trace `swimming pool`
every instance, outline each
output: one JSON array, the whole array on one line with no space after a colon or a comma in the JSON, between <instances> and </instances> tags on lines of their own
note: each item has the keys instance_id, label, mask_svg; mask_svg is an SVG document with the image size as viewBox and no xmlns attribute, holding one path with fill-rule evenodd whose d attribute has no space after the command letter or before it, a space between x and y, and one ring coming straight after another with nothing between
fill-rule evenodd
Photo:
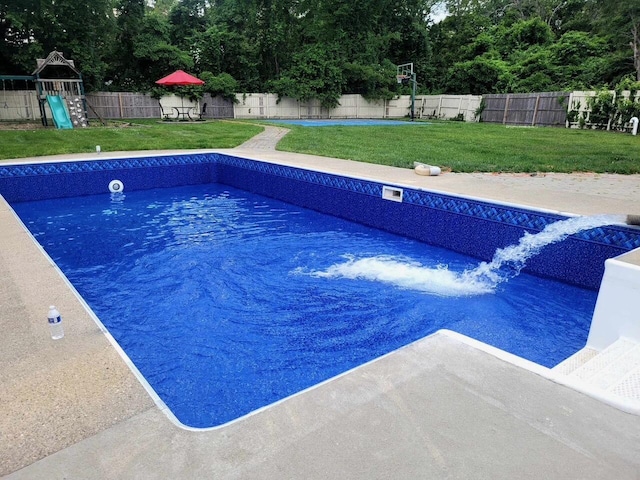
<instances>
[{"instance_id":1,"label":"swimming pool","mask_svg":"<svg viewBox=\"0 0 640 480\"><path fill-rule=\"evenodd\" d=\"M439 248L219 184L193 186L20 203L14 209L181 423L198 428L218 426L348 370L446 327L545 366L551 367L584 346L596 297L593 291L522 274L492 289L479 290L467 282L455 289L450 277L436 274L472 269L478 260ZM355 260L368 262L355 277L335 271ZM386 281L384 277L400 273L396 280Z\"/></svg>"},{"instance_id":2,"label":"swimming pool","mask_svg":"<svg viewBox=\"0 0 640 480\"><path fill-rule=\"evenodd\" d=\"M0 166L0 192L19 210L21 201L67 197L101 193L109 202L108 211L114 206L110 197L104 195L109 181L115 178L123 180L126 190L125 203L133 199L138 190L150 189L158 185L166 187L183 184L237 186L250 191L385 230L389 233L398 233L434 246L450 246L452 250L471 256L462 261L465 265L471 262L490 259L496 249L515 242L526 231L536 231L558 219L557 215L396 186L402 193L402 202L383 198L384 184L243 159L225 155L207 154L201 155L129 158L90 162L64 162L52 164ZM587 295L592 297L600 279L603 259L617 255L640 245L637 232L620 226L595 229L573 236L565 242L546 248L542 255L531 261L526 270L539 275L573 283L591 290ZM329 272L327 268L306 269L313 272ZM390 288L377 286L384 294ZM103 319L109 312L98 314ZM517 284L509 282L509 289ZM517 312L518 304L511 306ZM397 320L401 315L389 317Z\"/></svg>"}]
</instances>

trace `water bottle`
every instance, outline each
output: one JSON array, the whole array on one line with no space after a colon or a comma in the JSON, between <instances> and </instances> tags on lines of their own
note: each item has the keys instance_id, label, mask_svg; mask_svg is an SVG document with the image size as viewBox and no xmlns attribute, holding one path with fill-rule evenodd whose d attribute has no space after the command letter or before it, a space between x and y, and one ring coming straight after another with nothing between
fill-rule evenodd
<instances>
[{"instance_id":1,"label":"water bottle","mask_svg":"<svg viewBox=\"0 0 640 480\"><path fill-rule=\"evenodd\" d=\"M48 321L50 329L51 338L55 340L63 338L64 332L62 323L62 319L58 311L55 306L51 305L49 308L48 317Z\"/></svg>"}]
</instances>

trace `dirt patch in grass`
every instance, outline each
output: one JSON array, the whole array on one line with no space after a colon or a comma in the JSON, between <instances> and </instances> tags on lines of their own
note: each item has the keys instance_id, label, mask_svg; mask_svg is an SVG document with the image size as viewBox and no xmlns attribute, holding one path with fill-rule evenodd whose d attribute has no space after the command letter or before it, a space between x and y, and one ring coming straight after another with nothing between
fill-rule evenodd
<instances>
[{"instance_id":1,"label":"dirt patch in grass","mask_svg":"<svg viewBox=\"0 0 640 480\"><path fill-rule=\"evenodd\" d=\"M0 122L0 130L33 130L46 128L39 122Z\"/></svg>"},{"instance_id":2,"label":"dirt patch in grass","mask_svg":"<svg viewBox=\"0 0 640 480\"><path fill-rule=\"evenodd\" d=\"M55 128L51 125L48 127L44 127L41 122L14 122L2 121L0 124L0 130L39 130L49 128ZM89 127L102 127L117 128L140 127L146 127L149 126L139 123L124 121L107 121L105 125L101 124L98 120L93 120Z\"/></svg>"}]
</instances>

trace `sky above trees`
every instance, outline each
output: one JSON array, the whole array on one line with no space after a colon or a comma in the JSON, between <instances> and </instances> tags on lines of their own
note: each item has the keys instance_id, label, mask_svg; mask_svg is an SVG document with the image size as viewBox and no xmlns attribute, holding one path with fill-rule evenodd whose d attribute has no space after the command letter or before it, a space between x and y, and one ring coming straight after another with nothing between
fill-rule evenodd
<instances>
[{"instance_id":1,"label":"sky above trees","mask_svg":"<svg viewBox=\"0 0 640 480\"><path fill-rule=\"evenodd\" d=\"M396 65L413 61L420 93L481 94L602 88L640 80L640 1L598 0L363 0L159 0L151 3L141 0L0 0L0 75L26 75L34 71L37 58L44 58L52 50L62 51L83 73L87 90L149 91L157 79L179 68L206 77L210 93L249 92L271 92L300 99L318 98L327 106L335 105L341 93L359 93L368 98L389 98L409 87L396 84Z\"/></svg>"}]
</instances>

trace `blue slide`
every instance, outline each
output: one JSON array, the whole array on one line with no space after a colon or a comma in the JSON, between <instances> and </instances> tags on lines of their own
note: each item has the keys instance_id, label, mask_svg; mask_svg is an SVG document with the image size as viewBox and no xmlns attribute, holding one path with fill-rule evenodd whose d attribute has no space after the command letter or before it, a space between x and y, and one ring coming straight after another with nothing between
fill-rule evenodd
<instances>
[{"instance_id":1,"label":"blue slide","mask_svg":"<svg viewBox=\"0 0 640 480\"><path fill-rule=\"evenodd\" d=\"M73 125L68 114L63 100L61 96L57 95L58 96L47 95L47 101L49 104L52 114L55 126L59 129L72 129Z\"/></svg>"}]
</instances>

